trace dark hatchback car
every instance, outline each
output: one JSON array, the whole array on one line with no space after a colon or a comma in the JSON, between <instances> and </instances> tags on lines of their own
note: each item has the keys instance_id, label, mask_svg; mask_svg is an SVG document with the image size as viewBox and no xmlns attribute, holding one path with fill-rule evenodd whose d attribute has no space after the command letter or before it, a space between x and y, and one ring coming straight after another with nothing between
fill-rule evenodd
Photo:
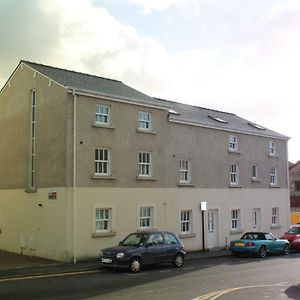
<instances>
[{"instance_id":1,"label":"dark hatchback car","mask_svg":"<svg viewBox=\"0 0 300 300\"><path fill-rule=\"evenodd\" d=\"M129 234L124 240L119 243L119 245L101 250L99 255L102 266L114 268L129 268L130 271L135 273L140 271L141 267L145 265L164 263L171 263L178 268L182 266L186 253L183 244L175 234L171 232L161 231L143 231Z\"/></svg>"}]
</instances>

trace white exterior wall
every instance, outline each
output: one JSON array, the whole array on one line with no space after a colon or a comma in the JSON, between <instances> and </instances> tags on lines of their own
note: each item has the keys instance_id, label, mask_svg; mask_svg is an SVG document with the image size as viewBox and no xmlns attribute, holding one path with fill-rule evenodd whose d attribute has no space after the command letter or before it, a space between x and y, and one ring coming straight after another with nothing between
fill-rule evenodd
<instances>
[{"instance_id":1,"label":"white exterior wall","mask_svg":"<svg viewBox=\"0 0 300 300\"><path fill-rule=\"evenodd\" d=\"M154 228L173 231L180 235L180 210L190 208L193 212L193 237L181 238L188 251L202 250L202 223L200 205L202 201L207 202L207 209L217 209L219 218L218 227L218 247L225 247L231 240L241 236L243 232L252 230L252 208L261 208L261 231L273 232L278 237L285 232L289 225L288 196L288 191L284 189L245 189L241 188L225 189L204 189L182 188L173 189L133 188L76 188L77 210L77 221L76 250L78 260L94 258L98 255L99 249L117 244L125 235L138 229L139 206L154 206ZM1 249L13 252L39 256L64 261L72 261L74 248L73 238L74 234L73 211L73 188L63 189L40 189L35 193L28 194L21 190L0 190L0 224L1 228L0 241ZM112 208L112 230L116 235L92 237L95 230L95 210L97 208ZM235 234L230 233L231 217L231 209L241 209L241 231ZM272 207L279 207L280 228L271 228L271 221ZM57 199L48 200L48 191L57 190ZM207 235L207 213L205 213L205 235ZM41 208L38 204L42 204Z\"/></svg>"}]
</instances>

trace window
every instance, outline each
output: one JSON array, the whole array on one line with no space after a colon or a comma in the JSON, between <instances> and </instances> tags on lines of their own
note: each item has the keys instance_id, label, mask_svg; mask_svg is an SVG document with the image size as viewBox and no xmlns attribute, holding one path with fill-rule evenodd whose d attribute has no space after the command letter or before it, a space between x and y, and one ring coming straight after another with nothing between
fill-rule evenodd
<instances>
[{"instance_id":1,"label":"window","mask_svg":"<svg viewBox=\"0 0 300 300\"><path fill-rule=\"evenodd\" d=\"M260 229L260 208L254 208L252 211L252 228L258 230Z\"/></svg>"},{"instance_id":2,"label":"window","mask_svg":"<svg viewBox=\"0 0 300 300\"><path fill-rule=\"evenodd\" d=\"M179 182L182 183L189 183L191 182L190 165L190 161L188 160L180 160L179 171Z\"/></svg>"},{"instance_id":3,"label":"window","mask_svg":"<svg viewBox=\"0 0 300 300\"><path fill-rule=\"evenodd\" d=\"M184 210L182 211L181 212L181 233L191 233L192 231L192 211L190 210Z\"/></svg>"},{"instance_id":4,"label":"window","mask_svg":"<svg viewBox=\"0 0 300 300\"><path fill-rule=\"evenodd\" d=\"M269 141L269 145L268 152L270 156L274 156L275 154L275 142L271 141Z\"/></svg>"},{"instance_id":5,"label":"window","mask_svg":"<svg viewBox=\"0 0 300 300\"><path fill-rule=\"evenodd\" d=\"M97 149L95 149L95 175L106 175L106 176L110 175L110 151L109 149L99 148Z\"/></svg>"},{"instance_id":6,"label":"window","mask_svg":"<svg viewBox=\"0 0 300 300\"><path fill-rule=\"evenodd\" d=\"M240 230L241 228L240 211L240 209L235 209L231 211L231 230Z\"/></svg>"},{"instance_id":7,"label":"window","mask_svg":"<svg viewBox=\"0 0 300 300\"><path fill-rule=\"evenodd\" d=\"M108 125L110 121L110 108L108 106L102 105L96 105L95 116L95 124L106 125Z\"/></svg>"},{"instance_id":8,"label":"window","mask_svg":"<svg viewBox=\"0 0 300 300\"><path fill-rule=\"evenodd\" d=\"M233 135L230 135L229 138L229 151L237 151L238 149L237 137Z\"/></svg>"},{"instance_id":9,"label":"window","mask_svg":"<svg viewBox=\"0 0 300 300\"><path fill-rule=\"evenodd\" d=\"M35 189L36 185L35 180L35 157L36 153L35 149L36 135L36 90L32 90L31 93L31 109L30 130L30 152L29 173L29 188L31 189Z\"/></svg>"},{"instance_id":10,"label":"window","mask_svg":"<svg viewBox=\"0 0 300 300\"><path fill-rule=\"evenodd\" d=\"M231 163L230 166L230 185L238 185L238 165L234 163Z\"/></svg>"},{"instance_id":11,"label":"window","mask_svg":"<svg viewBox=\"0 0 300 300\"><path fill-rule=\"evenodd\" d=\"M294 182L295 190L296 191L300 191L300 181L296 181Z\"/></svg>"},{"instance_id":12,"label":"window","mask_svg":"<svg viewBox=\"0 0 300 300\"><path fill-rule=\"evenodd\" d=\"M139 228L142 229L152 228L153 226L153 207L140 207L139 218Z\"/></svg>"},{"instance_id":13,"label":"window","mask_svg":"<svg viewBox=\"0 0 300 300\"><path fill-rule=\"evenodd\" d=\"M272 209L272 223L273 227L275 225L279 225L279 208L277 207L273 208Z\"/></svg>"},{"instance_id":14,"label":"window","mask_svg":"<svg viewBox=\"0 0 300 300\"><path fill-rule=\"evenodd\" d=\"M147 112L139 112L138 128L142 130L151 130L151 114Z\"/></svg>"},{"instance_id":15,"label":"window","mask_svg":"<svg viewBox=\"0 0 300 300\"><path fill-rule=\"evenodd\" d=\"M104 208L106 209L101 208L97 208L95 212L95 224L96 232L110 232L111 230L111 221L112 215L111 211L113 211L109 208Z\"/></svg>"},{"instance_id":16,"label":"window","mask_svg":"<svg viewBox=\"0 0 300 300\"><path fill-rule=\"evenodd\" d=\"M277 185L277 172L276 167L272 167L270 173L270 184L273 185Z\"/></svg>"},{"instance_id":17,"label":"window","mask_svg":"<svg viewBox=\"0 0 300 300\"><path fill-rule=\"evenodd\" d=\"M148 239L148 243L152 243L154 245L152 246L160 245L164 244L164 240L162 234L160 233L153 233L152 235L151 233Z\"/></svg>"},{"instance_id":18,"label":"window","mask_svg":"<svg viewBox=\"0 0 300 300\"><path fill-rule=\"evenodd\" d=\"M151 153L149 152L139 152L139 176L151 177Z\"/></svg>"},{"instance_id":19,"label":"window","mask_svg":"<svg viewBox=\"0 0 300 300\"><path fill-rule=\"evenodd\" d=\"M257 169L257 164L253 164L255 165L252 165L252 180L257 180L258 176Z\"/></svg>"}]
</instances>

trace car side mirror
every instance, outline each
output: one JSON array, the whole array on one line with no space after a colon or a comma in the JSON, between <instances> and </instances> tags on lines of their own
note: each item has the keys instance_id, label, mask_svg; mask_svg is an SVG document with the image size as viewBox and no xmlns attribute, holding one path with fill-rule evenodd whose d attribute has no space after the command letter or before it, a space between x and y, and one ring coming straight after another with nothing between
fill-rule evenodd
<instances>
[{"instance_id":1,"label":"car side mirror","mask_svg":"<svg viewBox=\"0 0 300 300\"><path fill-rule=\"evenodd\" d=\"M148 242L147 244L146 242L146 247L153 246L153 242Z\"/></svg>"}]
</instances>

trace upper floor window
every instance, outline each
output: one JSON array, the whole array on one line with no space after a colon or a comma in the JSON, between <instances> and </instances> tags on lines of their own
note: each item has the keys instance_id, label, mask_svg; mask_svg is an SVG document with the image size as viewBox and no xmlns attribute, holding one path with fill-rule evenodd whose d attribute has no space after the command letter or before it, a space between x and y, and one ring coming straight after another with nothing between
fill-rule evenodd
<instances>
[{"instance_id":1,"label":"upper floor window","mask_svg":"<svg viewBox=\"0 0 300 300\"><path fill-rule=\"evenodd\" d=\"M139 176L151 176L152 171L151 168L151 153L149 152L139 152Z\"/></svg>"},{"instance_id":2,"label":"upper floor window","mask_svg":"<svg viewBox=\"0 0 300 300\"><path fill-rule=\"evenodd\" d=\"M273 185L277 185L277 172L276 167L271 167L270 176L270 184Z\"/></svg>"},{"instance_id":3,"label":"upper floor window","mask_svg":"<svg viewBox=\"0 0 300 300\"><path fill-rule=\"evenodd\" d=\"M252 180L257 180L258 176L258 168L257 164L253 164L255 165L252 165Z\"/></svg>"},{"instance_id":4,"label":"upper floor window","mask_svg":"<svg viewBox=\"0 0 300 300\"><path fill-rule=\"evenodd\" d=\"M229 146L229 151L237 151L238 149L238 142L237 137L233 135L229 135L229 141L228 148Z\"/></svg>"},{"instance_id":5,"label":"upper floor window","mask_svg":"<svg viewBox=\"0 0 300 300\"><path fill-rule=\"evenodd\" d=\"M102 148L98 148L96 149L95 150L95 175L106 175L106 176L110 175L110 150L108 149Z\"/></svg>"},{"instance_id":6,"label":"upper floor window","mask_svg":"<svg viewBox=\"0 0 300 300\"><path fill-rule=\"evenodd\" d=\"M191 182L190 162L189 160L180 160L179 171L179 182L182 183L187 183Z\"/></svg>"},{"instance_id":7,"label":"upper floor window","mask_svg":"<svg viewBox=\"0 0 300 300\"><path fill-rule=\"evenodd\" d=\"M295 191L300 191L300 181L294 181L294 185Z\"/></svg>"},{"instance_id":8,"label":"upper floor window","mask_svg":"<svg viewBox=\"0 0 300 300\"><path fill-rule=\"evenodd\" d=\"M230 185L238 185L238 165L235 163L231 163L230 166Z\"/></svg>"},{"instance_id":9,"label":"upper floor window","mask_svg":"<svg viewBox=\"0 0 300 300\"><path fill-rule=\"evenodd\" d=\"M233 209L231 212L231 230L240 230L241 228L241 222L240 209Z\"/></svg>"},{"instance_id":10,"label":"upper floor window","mask_svg":"<svg viewBox=\"0 0 300 300\"><path fill-rule=\"evenodd\" d=\"M182 210L181 213L181 233L191 233L192 231L192 211L190 210Z\"/></svg>"},{"instance_id":11,"label":"upper floor window","mask_svg":"<svg viewBox=\"0 0 300 300\"><path fill-rule=\"evenodd\" d=\"M98 232L110 232L111 230L112 216L112 212L111 208L97 208L95 212L95 231Z\"/></svg>"},{"instance_id":12,"label":"upper floor window","mask_svg":"<svg viewBox=\"0 0 300 300\"><path fill-rule=\"evenodd\" d=\"M140 207L139 214L139 228L142 229L146 229L153 228L153 207Z\"/></svg>"},{"instance_id":13,"label":"upper floor window","mask_svg":"<svg viewBox=\"0 0 300 300\"><path fill-rule=\"evenodd\" d=\"M138 129L143 130L151 130L152 125L151 122L151 113L147 112L141 112L140 110L139 114L138 125Z\"/></svg>"},{"instance_id":14,"label":"upper floor window","mask_svg":"<svg viewBox=\"0 0 300 300\"><path fill-rule=\"evenodd\" d=\"M274 141L269 141L268 152L270 156L274 156L276 154L275 143Z\"/></svg>"},{"instance_id":15,"label":"upper floor window","mask_svg":"<svg viewBox=\"0 0 300 300\"><path fill-rule=\"evenodd\" d=\"M97 103L95 111L95 124L105 125L109 125L110 119L110 107L105 105L98 105Z\"/></svg>"}]
</instances>

